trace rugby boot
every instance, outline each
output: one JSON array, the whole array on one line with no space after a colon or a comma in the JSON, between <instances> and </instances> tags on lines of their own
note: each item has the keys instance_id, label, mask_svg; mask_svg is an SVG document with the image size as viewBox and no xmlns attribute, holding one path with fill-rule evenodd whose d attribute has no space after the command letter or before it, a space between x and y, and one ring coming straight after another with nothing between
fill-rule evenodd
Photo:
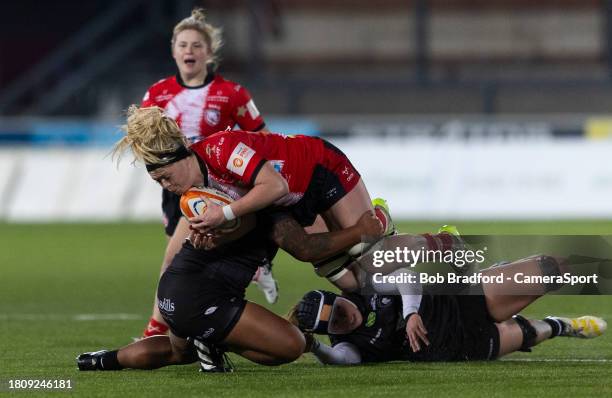
<instances>
[{"instance_id":1,"label":"rugby boot","mask_svg":"<svg viewBox=\"0 0 612 398\"><path fill-rule=\"evenodd\" d=\"M102 357L105 353L110 352L107 350L102 350L94 352L88 352L81 354L76 358L77 362L78 369L81 371L90 371L103 370L102 363Z\"/></svg>"},{"instance_id":2,"label":"rugby boot","mask_svg":"<svg viewBox=\"0 0 612 398\"><path fill-rule=\"evenodd\" d=\"M588 315L575 318L571 318L552 316L545 318L559 322L561 326L561 331L559 336L583 338L594 338L602 335L607 328L607 323L603 318Z\"/></svg>"},{"instance_id":3,"label":"rugby boot","mask_svg":"<svg viewBox=\"0 0 612 398\"><path fill-rule=\"evenodd\" d=\"M268 261L264 265L259 267L256 275L253 280L257 287L263 292L267 302L270 304L275 304L278 300L279 295L278 288L278 284L272 273L272 264Z\"/></svg>"},{"instance_id":4,"label":"rugby boot","mask_svg":"<svg viewBox=\"0 0 612 398\"><path fill-rule=\"evenodd\" d=\"M200 365L200 372L207 373L222 373L233 372L234 368L233 365L223 350L215 345L214 344L206 343L198 339L194 339L194 344L196 348Z\"/></svg>"}]
</instances>

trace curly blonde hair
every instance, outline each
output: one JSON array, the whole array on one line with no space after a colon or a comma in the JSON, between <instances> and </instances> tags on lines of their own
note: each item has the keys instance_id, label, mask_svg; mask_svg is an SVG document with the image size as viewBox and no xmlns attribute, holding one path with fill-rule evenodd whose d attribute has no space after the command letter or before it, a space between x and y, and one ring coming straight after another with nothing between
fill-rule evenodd
<instances>
[{"instance_id":1,"label":"curly blonde hair","mask_svg":"<svg viewBox=\"0 0 612 398\"><path fill-rule=\"evenodd\" d=\"M159 107L144 107L140 108L136 105L131 105L127 112L127 122L121 129L127 134L117 142L112 151L112 156L119 162L122 154L129 148L132 152L134 156L134 162L139 161L148 164L155 164L161 162L165 153L176 150L182 146L188 147L188 143L175 120L165 115L163 109Z\"/></svg>"},{"instance_id":2,"label":"curly blonde hair","mask_svg":"<svg viewBox=\"0 0 612 398\"><path fill-rule=\"evenodd\" d=\"M183 19L174 27L171 42L171 46L174 47L177 35L183 31L188 30L196 30L202 35L210 51L211 55L207 60L207 64L216 63L218 59L217 53L223 44L222 37L222 29L214 26L206 22L206 16L203 8L196 8L192 10L191 16Z\"/></svg>"}]
</instances>

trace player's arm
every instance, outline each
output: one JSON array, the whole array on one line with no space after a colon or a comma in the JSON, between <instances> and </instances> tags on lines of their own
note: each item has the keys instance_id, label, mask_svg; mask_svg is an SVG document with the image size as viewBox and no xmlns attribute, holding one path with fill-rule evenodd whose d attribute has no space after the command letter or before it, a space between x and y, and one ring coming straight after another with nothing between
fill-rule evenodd
<instances>
[{"instance_id":1,"label":"player's arm","mask_svg":"<svg viewBox=\"0 0 612 398\"><path fill-rule=\"evenodd\" d=\"M315 339L312 345L311 352L322 364L337 365L355 365L361 363L361 356L358 348L353 344L346 342L339 343L331 347Z\"/></svg>"},{"instance_id":2,"label":"player's arm","mask_svg":"<svg viewBox=\"0 0 612 398\"><path fill-rule=\"evenodd\" d=\"M259 112L253 100L251 95L245 87L241 86L238 90L233 90L234 94L232 100L234 107L232 114L234 120L242 130L251 131L262 131L267 132L265 121Z\"/></svg>"},{"instance_id":3,"label":"player's arm","mask_svg":"<svg viewBox=\"0 0 612 398\"><path fill-rule=\"evenodd\" d=\"M282 217L278 217L275 221L272 228L272 240L280 247L297 259L306 262L317 262L330 257L344 251L360 242L363 235L372 236L376 236L380 235L382 228L380 223L373 212L368 211L363 214L354 226L342 230L322 233L307 234L302 226L293 218L287 214Z\"/></svg>"},{"instance_id":4,"label":"player's arm","mask_svg":"<svg viewBox=\"0 0 612 398\"><path fill-rule=\"evenodd\" d=\"M254 180L253 187L241 198L231 204L231 210L235 217L239 217L243 215L249 214L262 209L270 205L290 191L286 180L274 168L269 162L263 163Z\"/></svg>"},{"instance_id":5,"label":"player's arm","mask_svg":"<svg viewBox=\"0 0 612 398\"><path fill-rule=\"evenodd\" d=\"M204 154L208 168L216 173L221 175L229 173L238 181L251 188L243 197L232 203L222 207L216 206L209 206L206 212L189 220L192 226L200 232L205 233L227 221L258 211L270 205L290 191L287 182L281 174L277 172L268 161L238 139L234 148L231 153L227 153L223 159ZM229 146L229 140L234 139L229 136L224 136L226 141L224 145Z\"/></svg>"}]
</instances>

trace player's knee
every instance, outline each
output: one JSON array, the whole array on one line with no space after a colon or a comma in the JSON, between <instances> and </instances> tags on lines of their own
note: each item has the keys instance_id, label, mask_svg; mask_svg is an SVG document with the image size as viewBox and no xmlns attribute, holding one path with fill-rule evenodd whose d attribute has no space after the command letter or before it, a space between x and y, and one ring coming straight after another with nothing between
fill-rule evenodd
<instances>
[{"instance_id":1,"label":"player's knee","mask_svg":"<svg viewBox=\"0 0 612 398\"><path fill-rule=\"evenodd\" d=\"M291 330L284 339L283 348L277 355L278 364L290 363L298 359L304 352L306 344L305 339L302 333L297 328L292 325Z\"/></svg>"}]
</instances>

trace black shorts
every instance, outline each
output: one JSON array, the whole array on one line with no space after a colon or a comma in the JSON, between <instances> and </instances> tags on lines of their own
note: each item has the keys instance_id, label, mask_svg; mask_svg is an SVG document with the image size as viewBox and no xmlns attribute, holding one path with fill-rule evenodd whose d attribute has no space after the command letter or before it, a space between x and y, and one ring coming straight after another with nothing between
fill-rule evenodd
<instances>
[{"instance_id":1,"label":"black shorts","mask_svg":"<svg viewBox=\"0 0 612 398\"><path fill-rule=\"evenodd\" d=\"M211 255L207 252L193 249L187 242L175 257L172 263L160 279L158 290L158 307L164 319L168 324L172 333L181 338L198 338L207 342L216 343L224 340L239 320L246 304L245 291L251 280L258 264L250 258Z\"/></svg>"},{"instance_id":2,"label":"black shorts","mask_svg":"<svg viewBox=\"0 0 612 398\"><path fill-rule=\"evenodd\" d=\"M406 347L406 359L414 361L451 361L492 360L498 356L500 343L499 332L486 307L485 297L481 295L423 295L419 313L428 332L429 345L417 353L412 353L409 347Z\"/></svg>"},{"instance_id":3,"label":"black shorts","mask_svg":"<svg viewBox=\"0 0 612 398\"><path fill-rule=\"evenodd\" d=\"M167 236L172 236L182 215L180 208L180 196L163 188L162 193L162 208L164 228L165 232Z\"/></svg>"},{"instance_id":4,"label":"black shorts","mask_svg":"<svg viewBox=\"0 0 612 398\"><path fill-rule=\"evenodd\" d=\"M330 208L356 186L360 179L360 175L348 158L342 151L327 141L324 141L326 154L324 162L315 166L310 182L302 198L295 204L289 207L292 215L302 226L309 226L313 224L317 215L322 213Z\"/></svg>"}]
</instances>

